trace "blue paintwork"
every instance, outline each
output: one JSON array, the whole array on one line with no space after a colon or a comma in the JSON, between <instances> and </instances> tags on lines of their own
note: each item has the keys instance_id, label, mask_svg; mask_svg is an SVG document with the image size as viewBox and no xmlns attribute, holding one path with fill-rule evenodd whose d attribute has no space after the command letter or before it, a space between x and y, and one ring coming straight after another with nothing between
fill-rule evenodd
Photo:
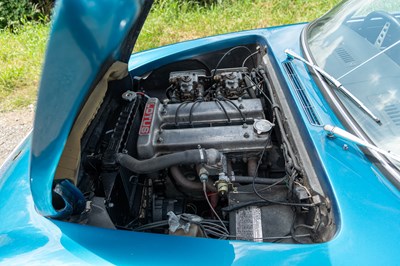
<instances>
[{"instance_id":1,"label":"blue paintwork","mask_svg":"<svg viewBox=\"0 0 400 266\"><path fill-rule=\"evenodd\" d=\"M295 111L295 119L300 128L312 159L317 164L316 171L330 194L333 201L338 229L334 238L326 243L304 245L259 243L179 237L104 229L61 222L44 218L35 210L31 191L42 191L42 195L34 194L37 204L48 204L48 183L54 173L54 169L79 104L67 107L62 100L55 116L51 103L48 107L53 111L38 110L35 126L34 142L41 138L40 133L52 136L39 147L32 145L30 135L20 146L0 170L0 263L7 265L36 263L53 265L62 263L75 264L90 264L201 265L257 265L261 264L274 265L328 265L398 265L398 240L400 236L400 193L368 160L355 144L338 139L327 139L322 128L310 125L292 89L284 86L287 98ZM299 53L299 35L304 25L291 26L242 32L202 39L164 47L133 55L129 66L133 73L140 74L160 64L187 58L201 52L257 41L270 46L269 53L276 58L278 70L282 71L280 63L285 60L284 49L288 47ZM331 110L303 64L294 61L296 70L308 92L313 103L323 122L342 126ZM94 69L82 74L81 81L86 77L86 82L65 81L66 85L87 88L96 75ZM52 73L57 77L74 70L67 64L54 62L57 67ZM68 93L47 95L42 90L39 95L39 105L54 95L59 99L71 99ZM75 92L74 97L81 100L84 96L83 92ZM348 150L341 149L344 142L349 146ZM77 61L83 54L73 54ZM40 211L53 211L42 206ZM32 175L28 176L31 163ZM56 87L55 92L61 93L60 89ZM283 71L280 76L284 79Z\"/></svg>"},{"instance_id":2,"label":"blue paintwork","mask_svg":"<svg viewBox=\"0 0 400 266\"><path fill-rule=\"evenodd\" d=\"M33 134L31 174L32 189L39 212L47 216L55 216L60 215L52 208L50 194L52 183L50 176L54 176L57 165L67 138L75 118L85 98L104 67L107 69L112 63L120 58L122 41L127 37L129 31L134 25L143 10L141 0L110 1L103 0L99 1L87 1L66 0L57 2L50 38L48 44L39 92Z\"/></svg>"}]
</instances>

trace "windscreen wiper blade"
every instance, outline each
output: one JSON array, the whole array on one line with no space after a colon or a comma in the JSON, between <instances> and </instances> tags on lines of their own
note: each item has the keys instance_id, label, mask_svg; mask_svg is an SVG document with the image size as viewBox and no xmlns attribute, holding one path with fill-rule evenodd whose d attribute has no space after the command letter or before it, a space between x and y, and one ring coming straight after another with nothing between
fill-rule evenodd
<instances>
[{"instance_id":1,"label":"windscreen wiper blade","mask_svg":"<svg viewBox=\"0 0 400 266\"><path fill-rule=\"evenodd\" d=\"M364 140L342 129L331 125L327 124L325 125L324 126L324 130L329 133L328 134L332 136L336 135L360 145L368 148L378 152L382 154L387 157L391 158L397 161L398 162L400 162L400 155L390 152L384 150L372 144L371 144Z\"/></svg>"},{"instance_id":2,"label":"windscreen wiper blade","mask_svg":"<svg viewBox=\"0 0 400 266\"><path fill-rule=\"evenodd\" d=\"M291 50L286 48L285 52L288 58L288 59L292 60L295 59L300 61L304 63L312 68L318 72L330 82L339 90L350 99L362 110L376 122L380 124L381 120L370 111L361 101L343 86L340 82L325 71L316 65L309 61L305 59Z\"/></svg>"}]
</instances>

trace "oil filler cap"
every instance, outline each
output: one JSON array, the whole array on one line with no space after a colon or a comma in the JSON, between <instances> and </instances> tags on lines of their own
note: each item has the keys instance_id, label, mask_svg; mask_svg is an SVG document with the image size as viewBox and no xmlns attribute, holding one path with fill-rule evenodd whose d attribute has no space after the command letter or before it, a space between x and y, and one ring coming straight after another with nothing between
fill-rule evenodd
<instances>
[{"instance_id":1,"label":"oil filler cap","mask_svg":"<svg viewBox=\"0 0 400 266\"><path fill-rule=\"evenodd\" d=\"M270 132L274 124L267 120L263 119L255 119L254 122L253 126L254 132L258 135L266 134L266 133Z\"/></svg>"}]
</instances>

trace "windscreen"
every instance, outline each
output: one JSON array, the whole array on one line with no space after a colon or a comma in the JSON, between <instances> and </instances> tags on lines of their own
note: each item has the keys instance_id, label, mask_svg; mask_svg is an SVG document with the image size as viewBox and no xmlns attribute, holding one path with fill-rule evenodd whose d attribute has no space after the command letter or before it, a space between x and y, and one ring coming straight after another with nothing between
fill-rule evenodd
<instances>
[{"instance_id":1,"label":"windscreen","mask_svg":"<svg viewBox=\"0 0 400 266\"><path fill-rule=\"evenodd\" d=\"M311 24L306 33L307 44L314 61L318 65L337 79L381 120L381 124L377 123L353 102L339 91L335 90L339 98L360 126L376 145L386 150L400 154L400 35L399 8L398 1L383 0L373 1L359 1L345 1L321 18Z\"/></svg>"}]
</instances>

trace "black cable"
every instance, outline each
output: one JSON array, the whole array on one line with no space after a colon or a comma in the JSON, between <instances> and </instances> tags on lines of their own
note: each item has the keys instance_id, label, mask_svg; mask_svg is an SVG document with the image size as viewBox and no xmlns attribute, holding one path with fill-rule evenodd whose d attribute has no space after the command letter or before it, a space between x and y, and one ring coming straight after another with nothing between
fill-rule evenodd
<instances>
[{"instance_id":1,"label":"black cable","mask_svg":"<svg viewBox=\"0 0 400 266\"><path fill-rule=\"evenodd\" d=\"M223 101L231 103L238 111L240 114L243 120L243 122L246 122L246 118L243 113L237 105L232 101L228 99L224 98L223 97Z\"/></svg>"},{"instance_id":2,"label":"black cable","mask_svg":"<svg viewBox=\"0 0 400 266\"><path fill-rule=\"evenodd\" d=\"M221 234L228 234L230 233L223 230L207 225L203 225L205 229L209 231L210 232Z\"/></svg>"},{"instance_id":3,"label":"black cable","mask_svg":"<svg viewBox=\"0 0 400 266\"><path fill-rule=\"evenodd\" d=\"M294 230L297 230L299 228L305 228L311 230L315 230L315 226L311 226L306 224L299 224L295 226L294 225Z\"/></svg>"},{"instance_id":4,"label":"black cable","mask_svg":"<svg viewBox=\"0 0 400 266\"><path fill-rule=\"evenodd\" d=\"M257 173L263 157L265 153L266 149L269 145L271 143L269 143L271 138L269 138L269 139L266 143L258 161L257 167L256 167L254 175L253 173L253 178L252 187L254 192L260 199L264 200L269 203L273 204L289 206L295 206L308 207L312 207L316 205L314 204L297 203L285 202L281 202L268 199L262 196L257 190L255 185L256 173Z\"/></svg>"},{"instance_id":5,"label":"black cable","mask_svg":"<svg viewBox=\"0 0 400 266\"><path fill-rule=\"evenodd\" d=\"M201 223L193 223L196 224L199 226L203 233L205 237L205 238L209 238L209 237L205 228Z\"/></svg>"},{"instance_id":6,"label":"black cable","mask_svg":"<svg viewBox=\"0 0 400 266\"><path fill-rule=\"evenodd\" d=\"M220 222L223 228L224 228L226 232L229 232L227 228L222 220L213 207L211 203L208 198L206 190L206 182L203 182L203 193L208 204L211 210L216 217Z\"/></svg>"},{"instance_id":7,"label":"black cable","mask_svg":"<svg viewBox=\"0 0 400 266\"><path fill-rule=\"evenodd\" d=\"M305 242L304 242L299 239L298 238L295 234L296 230L297 229L293 226L292 225L290 232L293 240L298 243L303 244L307 243ZM311 237L311 234L310 235Z\"/></svg>"},{"instance_id":8,"label":"black cable","mask_svg":"<svg viewBox=\"0 0 400 266\"><path fill-rule=\"evenodd\" d=\"M258 81L258 82L252 85L246 87L240 88L244 90L252 88L255 86L256 86L256 87L260 85L263 81Z\"/></svg>"},{"instance_id":9,"label":"black cable","mask_svg":"<svg viewBox=\"0 0 400 266\"><path fill-rule=\"evenodd\" d=\"M285 238L282 238L271 241L271 243L278 243L283 240L292 238L291 235L291 233L289 233L283 236Z\"/></svg>"},{"instance_id":10,"label":"black cable","mask_svg":"<svg viewBox=\"0 0 400 266\"><path fill-rule=\"evenodd\" d=\"M161 227L168 225L168 220L163 220L161 221L155 222L146 224L132 229L134 230L132 231L142 231L156 228Z\"/></svg>"},{"instance_id":11,"label":"black cable","mask_svg":"<svg viewBox=\"0 0 400 266\"><path fill-rule=\"evenodd\" d=\"M257 88L259 91L270 104L272 108L273 107L274 109L273 104L273 103L270 98L266 95L264 91L257 87ZM261 82L263 82L262 80Z\"/></svg>"},{"instance_id":12,"label":"black cable","mask_svg":"<svg viewBox=\"0 0 400 266\"><path fill-rule=\"evenodd\" d=\"M170 85L166 90L166 95L168 99L172 99L171 98L170 92L172 88L173 90L173 85Z\"/></svg>"},{"instance_id":13,"label":"black cable","mask_svg":"<svg viewBox=\"0 0 400 266\"><path fill-rule=\"evenodd\" d=\"M137 217L130 222L124 226L123 227L127 228L131 228L131 227L134 223L138 222L139 218L140 217Z\"/></svg>"},{"instance_id":14,"label":"black cable","mask_svg":"<svg viewBox=\"0 0 400 266\"><path fill-rule=\"evenodd\" d=\"M254 85L249 86L244 89L246 89L254 87L256 85L257 90L263 95L266 100L270 103L270 104L272 108L273 104L270 98L266 95L264 91L259 88L259 85L264 82L265 83L264 79L258 71L259 70L255 70L254 72L256 73L261 80L259 81L255 80L255 82L248 73L244 73L245 77L246 75L250 81L254 83ZM252 72L253 70L254 70L253 68Z\"/></svg>"},{"instance_id":15,"label":"black cable","mask_svg":"<svg viewBox=\"0 0 400 266\"><path fill-rule=\"evenodd\" d=\"M190 109L189 116L189 123L192 127L192 115L194 108L197 103L200 103L204 101L202 100L196 100L192 105Z\"/></svg>"},{"instance_id":16,"label":"black cable","mask_svg":"<svg viewBox=\"0 0 400 266\"><path fill-rule=\"evenodd\" d=\"M293 161L293 166L297 171L301 171L302 170L298 163L293 150L287 137L287 135L281 119L281 113L279 105L277 105L273 97L272 98L273 92L271 86L263 68L258 69L258 70L262 76L266 87L271 97L272 109L276 118L277 123L279 128L281 132L282 142L286 144L287 146L288 152L290 156Z\"/></svg>"},{"instance_id":17,"label":"black cable","mask_svg":"<svg viewBox=\"0 0 400 266\"><path fill-rule=\"evenodd\" d=\"M175 125L178 126L178 113L180 109L183 105L186 105L191 102L187 101L185 101L181 103L177 108L175 112Z\"/></svg>"},{"instance_id":18,"label":"black cable","mask_svg":"<svg viewBox=\"0 0 400 266\"><path fill-rule=\"evenodd\" d=\"M274 183L266 187L261 188L263 189L258 190L258 192L261 192L269 189L279 184L283 181L289 177L287 176L282 177L284 178L279 179Z\"/></svg>"},{"instance_id":19,"label":"black cable","mask_svg":"<svg viewBox=\"0 0 400 266\"><path fill-rule=\"evenodd\" d=\"M263 80L259 80L261 81L257 81L254 85L249 86L243 89L254 88L252 87L256 86L256 89L263 95L266 100L270 103L271 107L273 107L273 104L270 98L266 95L264 91L259 88L259 85L265 81ZM249 79L249 80L254 82L251 77L247 74L245 74ZM257 71L256 73L258 73L260 75Z\"/></svg>"},{"instance_id":20,"label":"black cable","mask_svg":"<svg viewBox=\"0 0 400 266\"><path fill-rule=\"evenodd\" d=\"M183 217L181 216L181 219L187 221L189 223L194 224L198 226L199 226L205 237L205 238L209 238L209 237L206 231L207 231L204 226L201 222L194 221L183 219L182 219Z\"/></svg>"},{"instance_id":21,"label":"black cable","mask_svg":"<svg viewBox=\"0 0 400 266\"><path fill-rule=\"evenodd\" d=\"M209 67L206 63L199 59L193 58L194 59L189 59L187 60L192 60L197 62L204 66L206 69L206 71L209 72L207 73L211 75L211 71Z\"/></svg>"},{"instance_id":22,"label":"black cable","mask_svg":"<svg viewBox=\"0 0 400 266\"><path fill-rule=\"evenodd\" d=\"M217 103L216 104L220 106L225 114L226 117L228 121L228 123L231 123L231 120L225 108L221 102L219 102L221 101L217 99L213 100Z\"/></svg>"},{"instance_id":23,"label":"black cable","mask_svg":"<svg viewBox=\"0 0 400 266\"><path fill-rule=\"evenodd\" d=\"M235 47L234 47L227 51L221 58L218 62L211 77L213 79L219 66L225 57L233 51L237 49L246 49L250 54L252 53L250 49L248 47L244 46L237 46ZM253 60L253 64L255 65L254 58Z\"/></svg>"},{"instance_id":24,"label":"black cable","mask_svg":"<svg viewBox=\"0 0 400 266\"><path fill-rule=\"evenodd\" d=\"M248 238L235 235L224 235L220 234L220 236L232 238L234 238L238 240L274 240L291 239L294 237L299 238L304 237L308 237L312 236L310 234L294 235L277 236L273 237L274 236L268 237L259 237L251 238L253 237Z\"/></svg>"},{"instance_id":25,"label":"black cable","mask_svg":"<svg viewBox=\"0 0 400 266\"><path fill-rule=\"evenodd\" d=\"M201 224L207 226L207 225L209 226L213 226L220 229L221 230L225 230L225 228L223 227L214 220L212 221L214 222L208 222L204 220L203 221L202 219ZM223 221L221 221L225 224L227 222ZM225 232L228 233L230 232ZM229 224L228 222L227 224Z\"/></svg>"},{"instance_id":26,"label":"black cable","mask_svg":"<svg viewBox=\"0 0 400 266\"><path fill-rule=\"evenodd\" d=\"M255 55L261 51L257 49L258 50L252 53L247 57L245 58L242 64L242 68L243 68L246 62L249 58L254 56ZM255 64L254 58L252 58L253 64L255 69L257 67L256 62Z\"/></svg>"}]
</instances>

